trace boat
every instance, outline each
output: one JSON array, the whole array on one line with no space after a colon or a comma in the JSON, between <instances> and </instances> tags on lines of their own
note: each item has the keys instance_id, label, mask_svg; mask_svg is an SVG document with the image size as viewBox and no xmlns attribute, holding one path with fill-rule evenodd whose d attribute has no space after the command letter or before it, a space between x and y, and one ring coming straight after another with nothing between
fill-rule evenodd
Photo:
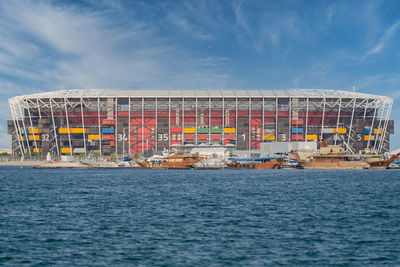
<instances>
[{"instance_id":1,"label":"boat","mask_svg":"<svg viewBox=\"0 0 400 267\"><path fill-rule=\"evenodd\" d=\"M294 169L298 167L298 162L296 160L290 159L285 158L281 166L279 167L282 169Z\"/></svg>"},{"instance_id":2,"label":"boat","mask_svg":"<svg viewBox=\"0 0 400 267\"><path fill-rule=\"evenodd\" d=\"M367 162L369 163L371 169L386 169L399 157L400 153L399 153L392 155L390 158L386 159L382 159L382 157L380 156L375 156L367 158L366 161Z\"/></svg>"},{"instance_id":3,"label":"boat","mask_svg":"<svg viewBox=\"0 0 400 267\"><path fill-rule=\"evenodd\" d=\"M390 169L400 169L400 161L395 161L391 163L388 167Z\"/></svg>"},{"instance_id":4,"label":"boat","mask_svg":"<svg viewBox=\"0 0 400 267\"><path fill-rule=\"evenodd\" d=\"M319 150L314 152L290 152L296 159L298 163L298 167L304 169L368 169L370 166L370 164L364 160L360 160L360 156L347 154L342 147L334 145L327 145L323 146L322 143Z\"/></svg>"},{"instance_id":5,"label":"boat","mask_svg":"<svg viewBox=\"0 0 400 267\"><path fill-rule=\"evenodd\" d=\"M215 158L208 158L210 159L205 159L198 162L193 165L194 169L223 169L227 167L226 163L223 159Z\"/></svg>"},{"instance_id":6,"label":"boat","mask_svg":"<svg viewBox=\"0 0 400 267\"><path fill-rule=\"evenodd\" d=\"M140 167L145 168L152 168L175 169L189 169L194 167L194 164L198 162L203 159L203 158L196 154L184 154L182 155L177 154L171 155L170 155L166 157L154 160L148 160L140 161L134 158L131 159L136 162Z\"/></svg>"},{"instance_id":7,"label":"boat","mask_svg":"<svg viewBox=\"0 0 400 267\"><path fill-rule=\"evenodd\" d=\"M227 166L231 168L240 168L261 169L279 169L283 162L283 158L273 157L265 157L267 158L246 159L242 159L230 158L228 162L226 162Z\"/></svg>"}]
</instances>

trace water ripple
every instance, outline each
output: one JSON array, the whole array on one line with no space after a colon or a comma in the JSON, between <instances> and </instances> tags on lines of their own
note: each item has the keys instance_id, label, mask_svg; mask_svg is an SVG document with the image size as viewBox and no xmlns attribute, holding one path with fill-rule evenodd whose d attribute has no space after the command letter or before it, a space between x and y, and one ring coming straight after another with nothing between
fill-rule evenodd
<instances>
[{"instance_id":1,"label":"water ripple","mask_svg":"<svg viewBox=\"0 0 400 267\"><path fill-rule=\"evenodd\" d=\"M332 264L361 265L400 265L400 176L398 171L361 171L239 170L209 171L123 170L37 170L0 167L1 190L0 199L0 265L201 265L328 265Z\"/></svg>"}]
</instances>

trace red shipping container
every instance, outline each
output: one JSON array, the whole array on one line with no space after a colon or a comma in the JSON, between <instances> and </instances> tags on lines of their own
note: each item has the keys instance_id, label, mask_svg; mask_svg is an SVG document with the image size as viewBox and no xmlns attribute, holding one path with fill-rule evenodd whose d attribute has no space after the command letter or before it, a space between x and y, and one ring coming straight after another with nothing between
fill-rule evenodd
<instances>
[{"instance_id":1,"label":"red shipping container","mask_svg":"<svg viewBox=\"0 0 400 267\"><path fill-rule=\"evenodd\" d=\"M304 119L296 119L298 120L294 119L293 119L291 123L291 124L296 125L303 125L304 123Z\"/></svg>"},{"instance_id":2,"label":"red shipping container","mask_svg":"<svg viewBox=\"0 0 400 267\"><path fill-rule=\"evenodd\" d=\"M103 119L103 125L114 125L115 124L115 120L113 119Z\"/></svg>"},{"instance_id":3,"label":"red shipping container","mask_svg":"<svg viewBox=\"0 0 400 267\"><path fill-rule=\"evenodd\" d=\"M102 137L102 140L114 140L115 139L115 135L111 134L107 135L103 135Z\"/></svg>"},{"instance_id":4,"label":"red shipping container","mask_svg":"<svg viewBox=\"0 0 400 267\"><path fill-rule=\"evenodd\" d=\"M212 137L213 140L220 140L221 136L218 134L213 134Z\"/></svg>"},{"instance_id":5,"label":"red shipping container","mask_svg":"<svg viewBox=\"0 0 400 267\"><path fill-rule=\"evenodd\" d=\"M304 136L300 134L292 134L291 136L291 140L304 140Z\"/></svg>"},{"instance_id":6,"label":"red shipping container","mask_svg":"<svg viewBox=\"0 0 400 267\"><path fill-rule=\"evenodd\" d=\"M115 141L110 141L110 146L115 146Z\"/></svg>"},{"instance_id":7,"label":"red shipping container","mask_svg":"<svg viewBox=\"0 0 400 267\"><path fill-rule=\"evenodd\" d=\"M208 139L208 135L206 134L199 134L199 139L202 140L207 140Z\"/></svg>"},{"instance_id":8,"label":"red shipping container","mask_svg":"<svg viewBox=\"0 0 400 267\"><path fill-rule=\"evenodd\" d=\"M182 132L182 128L180 127L171 127L170 129L171 133L181 133Z\"/></svg>"},{"instance_id":9,"label":"red shipping container","mask_svg":"<svg viewBox=\"0 0 400 267\"><path fill-rule=\"evenodd\" d=\"M190 134L186 135L185 134L185 139L188 140L193 140L194 139L194 135Z\"/></svg>"},{"instance_id":10,"label":"red shipping container","mask_svg":"<svg viewBox=\"0 0 400 267\"><path fill-rule=\"evenodd\" d=\"M228 140L233 140L234 139L234 135L225 135L225 139Z\"/></svg>"}]
</instances>

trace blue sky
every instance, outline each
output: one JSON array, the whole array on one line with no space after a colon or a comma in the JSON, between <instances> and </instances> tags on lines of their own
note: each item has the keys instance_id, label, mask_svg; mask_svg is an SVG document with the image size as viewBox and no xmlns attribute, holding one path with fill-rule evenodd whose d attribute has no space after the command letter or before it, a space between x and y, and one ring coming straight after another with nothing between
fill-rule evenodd
<instances>
[{"instance_id":1,"label":"blue sky","mask_svg":"<svg viewBox=\"0 0 400 267\"><path fill-rule=\"evenodd\" d=\"M400 132L400 121L396 116L400 110L398 98L400 94L400 1L313 1L309 0L263 1L242 0L224 1L211 0L175 1L122 1L114 0L56 1L2 0L0 4L0 96L0 147L10 147L10 138L7 134L6 120L11 118L7 100L11 96L46 91L74 88L188 88L233 88L244 89L325 88L351 90L354 85L359 92L384 95L396 98L392 114L396 130ZM400 147L400 135L395 134L392 141L392 148Z\"/></svg>"}]
</instances>

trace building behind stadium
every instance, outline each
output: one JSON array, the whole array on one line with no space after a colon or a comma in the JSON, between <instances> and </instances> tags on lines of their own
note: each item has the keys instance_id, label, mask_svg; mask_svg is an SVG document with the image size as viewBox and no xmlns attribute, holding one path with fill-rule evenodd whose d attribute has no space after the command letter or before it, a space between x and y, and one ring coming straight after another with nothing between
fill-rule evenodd
<instances>
[{"instance_id":1,"label":"building behind stadium","mask_svg":"<svg viewBox=\"0 0 400 267\"><path fill-rule=\"evenodd\" d=\"M8 120L8 132L12 137L12 154L26 154L38 153L45 155L49 152L56 155L90 154L95 153L105 156L112 154L123 155L148 152L157 152L169 149L187 150L196 147L224 147L234 150L259 150L262 143L285 142L325 141L331 144L341 145L351 152L369 151L384 152L389 150L390 134L394 133L393 121L389 119L393 101L390 97L336 90L304 89L278 90L131 90L88 89L84 90L67 90L41 93L14 97L8 100L13 120Z\"/></svg>"}]
</instances>

